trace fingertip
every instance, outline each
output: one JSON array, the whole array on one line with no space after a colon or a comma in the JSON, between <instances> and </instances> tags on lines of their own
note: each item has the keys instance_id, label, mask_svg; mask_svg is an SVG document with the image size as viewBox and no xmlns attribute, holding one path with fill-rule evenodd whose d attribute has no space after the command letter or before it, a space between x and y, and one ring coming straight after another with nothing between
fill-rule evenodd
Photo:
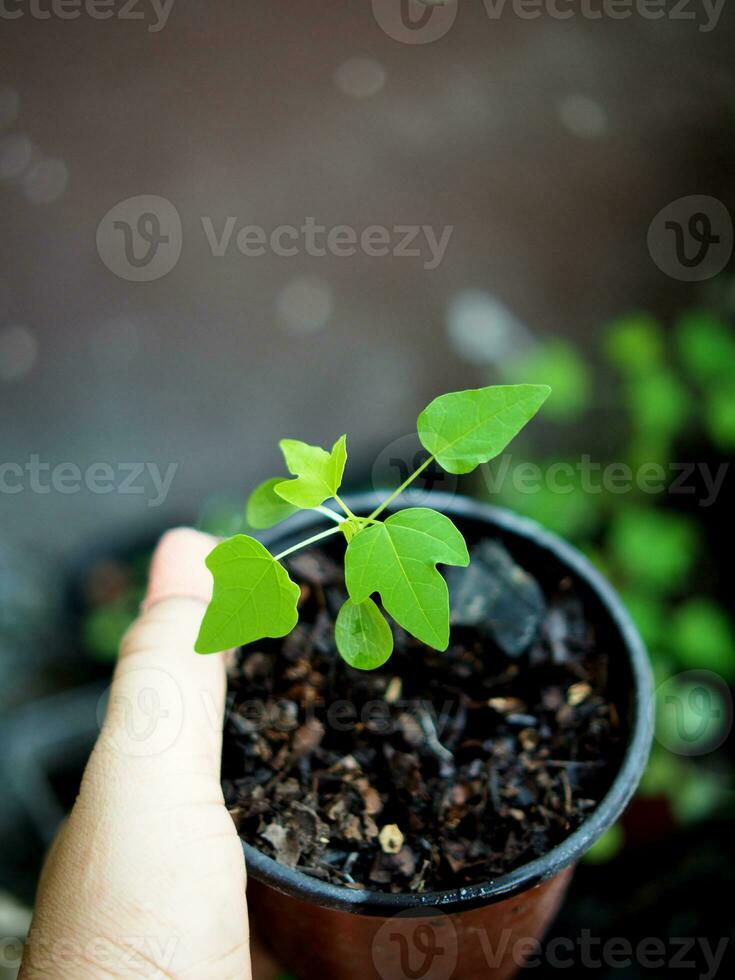
<instances>
[{"instance_id":1,"label":"fingertip","mask_svg":"<svg viewBox=\"0 0 735 980\"><path fill-rule=\"evenodd\" d=\"M141 607L143 611L163 599L174 597L194 598L209 603L212 595L212 577L204 561L218 541L212 536L188 527L179 527L168 531L162 536L155 550L151 561L147 591Z\"/></svg>"}]
</instances>

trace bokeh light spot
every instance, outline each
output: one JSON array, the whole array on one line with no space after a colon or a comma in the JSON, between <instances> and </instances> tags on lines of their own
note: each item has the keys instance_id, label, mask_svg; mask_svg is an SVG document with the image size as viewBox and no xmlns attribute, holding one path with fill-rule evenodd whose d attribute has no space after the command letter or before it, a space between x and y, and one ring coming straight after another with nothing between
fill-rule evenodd
<instances>
[{"instance_id":1,"label":"bokeh light spot","mask_svg":"<svg viewBox=\"0 0 735 980\"><path fill-rule=\"evenodd\" d=\"M328 283L319 278L303 276L295 278L287 283L279 290L276 300L276 314L278 321L283 328L292 333L307 333L316 331L324 327L330 319L333 309L333 291Z\"/></svg>"},{"instance_id":2,"label":"bokeh light spot","mask_svg":"<svg viewBox=\"0 0 735 980\"><path fill-rule=\"evenodd\" d=\"M586 96L573 94L565 97L558 102L557 108L560 120L566 129L575 136L587 139L593 139L601 136L608 130L608 120L606 111L598 102Z\"/></svg>"},{"instance_id":3,"label":"bokeh light spot","mask_svg":"<svg viewBox=\"0 0 735 980\"><path fill-rule=\"evenodd\" d=\"M67 186L69 175L68 168L62 159L44 158L31 166L23 177L22 183L25 196L28 201L33 204L47 204L55 201L62 196Z\"/></svg>"},{"instance_id":4,"label":"bokeh light spot","mask_svg":"<svg viewBox=\"0 0 735 980\"><path fill-rule=\"evenodd\" d=\"M32 368L37 356L38 346L34 336L27 327L19 324L10 324L0 328L0 381L14 381L26 375Z\"/></svg>"},{"instance_id":5,"label":"bokeh light spot","mask_svg":"<svg viewBox=\"0 0 735 980\"><path fill-rule=\"evenodd\" d=\"M0 179L10 180L21 176L28 167L32 159L33 149L31 141L24 134L12 133L0 138Z\"/></svg>"},{"instance_id":6,"label":"bokeh light spot","mask_svg":"<svg viewBox=\"0 0 735 980\"><path fill-rule=\"evenodd\" d=\"M343 94L355 98L365 98L375 95L384 87L386 79L386 72L383 65L372 59L356 57L343 62L334 72L334 81L337 87Z\"/></svg>"}]
</instances>

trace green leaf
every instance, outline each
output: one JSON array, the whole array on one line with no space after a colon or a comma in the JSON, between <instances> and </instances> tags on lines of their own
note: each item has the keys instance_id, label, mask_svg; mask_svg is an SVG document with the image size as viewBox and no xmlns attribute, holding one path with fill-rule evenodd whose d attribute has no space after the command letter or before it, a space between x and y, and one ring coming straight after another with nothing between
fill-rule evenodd
<instances>
[{"instance_id":1,"label":"green leaf","mask_svg":"<svg viewBox=\"0 0 735 980\"><path fill-rule=\"evenodd\" d=\"M136 617L136 605L123 601L101 606L90 611L83 624L83 641L94 659L101 661L116 661L120 644L123 636Z\"/></svg>"},{"instance_id":2,"label":"green leaf","mask_svg":"<svg viewBox=\"0 0 735 980\"><path fill-rule=\"evenodd\" d=\"M645 376L631 378L624 388L624 401L630 413L634 429L638 434L644 434L650 438L654 436L664 437L677 435L688 420L692 409L692 400L688 390L672 372L661 370Z\"/></svg>"},{"instance_id":3,"label":"green leaf","mask_svg":"<svg viewBox=\"0 0 735 980\"><path fill-rule=\"evenodd\" d=\"M436 397L419 416L417 424L420 441L447 472L454 474L467 473L500 454L514 437L536 413L552 390L547 385L504 385L450 393Z\"/></svg>"},{"instance_id":4,"label":"green leaf","mask_svg":"<svg viewBox=\"0 0 735 980\"><path fill-rule=\"evenodd\" d=\"M657 596L651 596L639 590L632 589L621 593L625 605L646 644L650 647L658 647L664 642L668 624L668 606Z\"/></svg>"},{"instance_id":5,"label":"green leaf","mask_svg":"<svg viewBox=\"0 0 735 980\"><path fill-rule=\"evenodd\" d=\"M589 864L603 864L609 862L625 847L625 833L621 824L615 823L584 853L583 860Z\"/></svg>"},{"instance_id":6,"label":"green leaf","mask_svg":"<svg viewBox=\"0 0 735 980\"><path fill-rule=\"evenodd\" d=\"M298 618L297 605L300 589L289 577L282 565L276 561L262 544L253 538L245 535L237 535L216 546L206 559L206 564L215 579L213 597L206 611L195 646L197 653L211 653L229 649L267 637L275 638L287 635L295 626Z\"/></svg>"},{"instance_id":7,"label":"green leaf","mask_svg":"<svg viewBox=\"0 0 735 980\"><path fill-rule=\"evenodd\" d=\"M693 824L713 817L726 806L730 795L726 783L719 772L709 772L702 767L689 764L685 769L685 778L669 784L669 794L671 798L671 809L676 822L680 824Z\"/></svg>"},{"instance_id":8,"label":"green leaf","mask_svg":"<svg viewBox=\"0 0 735 980\"><path fill-rule=\"evenodd\" d=\"M464 566L469 565L469 557L464 539L452 522L445 516L427 508L409 508L387 518L384 523L374 525L359 532L348 545L345 561L345 574L348 591L354 603L364 602L374 592L380 593L383 605L388 613L412 635L435 649L447 649L449 637L449 603L446 583L436 568L436 563Z\"/></svg>"},{"instance_id":9,"label":"green leaf","mask_svg":"<svg viewBox=\"0 0 735 980\"><path fill-rule=\"evenodd\" d=\"M639 787L638 795L645 799L670 795L673 787L684 778L686 766L684 758L675 756L662 746L654 741L647 767L643 773Z\"/></svg>"},{"instance_id":10,"label":"green leaf","mask_svg":"<svg viewBox=\"0 0 735 980\"><path fill-rule=\"evenodd\" d=\"M249 526L258 529L268 528L280 522L295 513L299 508L287 502L275 492L275 487L283 482L282 478L278 477L264 481L253 490L248 500L246 510L246 519Z\"/></svg>"},{"instance_id":11,"label":"green leaf","mask_svg":"<svg viewBox=\"0 0 735 980\"><path fill-rule=\"evenodd\" d=\"M632 313L610 323L605 332L605 353L609 361L627 376L646 374L658 368L662 361L665 347L664 336L661 324L652 316L646 313Z\"/></svg>"},{"instance_id":12,"label":"green leaf","mask_svg":"<svg viewBox=\"0 0 735 980\"><path fill-rule=\"evenodd\" d=\"M735 449L735 384L730 383L718 383L713 385L711 389L706 395L704 410L704 421L707 433L717 448L724 453L728 453Z\"/></svg>"},{"instance_id":13,"label":"green leaf","mask_svg":"<svg viewBox=\"0 0 735 980\"><path fill-rule=\"evenodd\" d=\"M631 506L617 515L613 520L609 529L608 542L610 556L631 585L646 589L652 594L659 595L674 593L684 585L690 572L698 548L699 538L697 526L684 515L657 510Z\"/></svg>"},{"instance_id":14,"label":"green leaf","mask_svg":"<svg viewBox=\"0 0 735 980\"><path fill-rule=\"evenodd\" d=\"M276 494L286 501L298 507L309 508L319 506L339 491L346 461L346 436L342 435L334 444L330 453L323 449L297 440L283 439L279 444L284 456L288 470L297 478L293 480L280 481L275 487Z\"/></svg>"},{"instance_id":15,"label":"green leaf","mask_svg":"<svg viewBox=\"0 0 735 980\"><path fill-rule=\"evenodd\" d=\"M539 471L542 477L532 489L527 491L512 478L500 480L505 461L501 460L486 482L490 500L513 509L533 519L559 534L576 540L594 533L603 518L604 495L586 492L581 484L580 474L572 461L569 479L563 475L564 492L559 492L551 477L547 475L547 470L560 460L538 461ZM527 463L521 463L517 470L520 475ZM497 493L493 488L497 480Z\"/></svg>"},{"instance_id":16,"label":"green leaf","mask_svg":"<svg viewBox=\"0 0 735 980\"><path fill-rule=\"evenodd\" d=\"M691 311L682 315L675 325L674 338L678 355L691 376L697 383L706 386L721 379L726 380L732 377L735 372L735 333L731 327L712 312L703 309Z\"/></svg>"},{"instance_id":17,"label":"green leaf","mask_svg":"<svg viewBox=\"0 0 735 980\"><path fill-rule=\"evenodd\" d=\"M335 627L335 639L340 655L352 667L364 670L371 670L382 666L389 658L393 649L393 636L389 625L373 600L369 598L357 604L348 598L339 611Z\"/></svg>"},{"instance_id":18,"label":"green leaf","mask_svg":"<svg viewBox=\"0 0 735 980\"><path fill-rule=\"evenodd\" d=\"M688 600L676 610L670 620L671 648L676 655L680 666L686 669L707 669L718 673L728 683L735 681L735 637L730 619L726 611L711 599L704 597L695 597Z\"/></svg>"}]
</instances>

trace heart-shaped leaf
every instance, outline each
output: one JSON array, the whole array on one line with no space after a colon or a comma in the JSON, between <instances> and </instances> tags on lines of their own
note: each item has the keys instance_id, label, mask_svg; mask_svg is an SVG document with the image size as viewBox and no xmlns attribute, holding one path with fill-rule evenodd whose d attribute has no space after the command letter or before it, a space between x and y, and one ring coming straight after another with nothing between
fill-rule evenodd
<instances>
[{"instance_id":1,"label":"heart-shaped leaf","mask_svg":"<svg viewBox=\"0 0 735 980\"><path fill-rule=\"evenodd\" d=\"M438 650L446 649L449 637L449 610L447 585L436 567L436 563L464 566L470 562L464 538L448 517L426 508L410 508L391 516L383 523L361 530L348 545L345 562L346 583L351 599L361 604L375 592L379 592L386 611L402 626L415 637Z\"/></svg>"},{"instance_id":2,"label":"heart-shaped leaf","mask_svg":"<svg viewBox=\"0 0 735 980\"><path fill-rule=\"evenodd\" d=\"M206 611L195 646L197 653L212 653L243 645L262 638L286 636L294 627L298 619L297 606L300 590L287 573L260 542L246 535L237 535L215 546L205 561L214 578L213 597Z\"/></svg>"},{"instance_id":3,"label":"heart-shaped leaf","mask_svg":"<svg viewBox=\"0 0 735 980\"><path fill-rule=\"evenodd\" d=\"M496 457L535 414L549 395L551 389L545 385L503 385L450 393L436 397L419 416L417 426L420 441L446 471L453 474L469 473L479 465Z\"/></svg>"},{"instance_id":4,"label":"heart-shaped leaf","mask_svg":"<svg viewBox=\"0 0 735 980\"><path fill-rule=\"evenodd\" d=\"M335 639L340 655L350 666L364 670L371 670L382 666L389 658L393 649L393 637L390 627L376 604L370 599L357 603L348 598L339 611L335 626Z\"/></svg>"},{"instance_id":5,"label":"heart-shaped leaf","mask_svg":"<svg viewBox=\"0 0 735 980\"><path fill-rule=\"evenodd\" d=\"M334 444L330 452L297 440L284 439L279 442L288 469L296 478L292 480L282 481L275 485L275 491L278 496L297 507L304 508L317 507L336 494L340 487L346 461L346 436L342 435Z\"/></svg>"},{"instance_id":6,"label":"heart-shaped leaf","mask_svg":"<svg viewBox=\"0 0 735 980\"><path fill-rule=\"evenodd\" d=\"M299 508L287 502L275 492L275 486L283 482L282 477L277 477L265 481L255 488L248 499L246 510L246 521L250 527L258 529L268 528L278 523L297 512Z\"/></svg>"}]
</instances>

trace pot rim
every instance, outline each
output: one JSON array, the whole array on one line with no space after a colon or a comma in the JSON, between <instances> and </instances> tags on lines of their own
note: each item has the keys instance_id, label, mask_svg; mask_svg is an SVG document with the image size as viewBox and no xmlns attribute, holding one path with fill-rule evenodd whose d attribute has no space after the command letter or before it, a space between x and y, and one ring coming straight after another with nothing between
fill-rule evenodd
<instances>
[{"instance_id":1,"label":"pot rim","mask_svg":"<svg viewBox=\"0 0 735 980\"><path fill-rule=\"evenodd\" d=\"M462 496L431 491L431 507L452 517L483 521L505 532L527 539L565 565L594 593L619 633L629 659L634 692L629 741L617 774L607 793L587 819L565 839L545 854L497 878L462 888L418 894L403 892L397 894L350 888L325 882L282 864L242 840L248 874L282 893L324 908L365 915L388 916L402 911L438 909L444 912L460 912L504 900L536 886L576 862L619 817L634 793L646 765L653 735L653 684L647 653L635 626L616 593L607 581L577 549L536 522L505 509ZM303 512L289 520L286 528L280 526L260 536L265 544L319 522L319 516ZM370 511L384 498L382 493L364 493L345 496L350 509ZM394 510L427 504L427 492L407 490L401 497L401 506L388 508Z\"/></svg>"}]
</instances>

